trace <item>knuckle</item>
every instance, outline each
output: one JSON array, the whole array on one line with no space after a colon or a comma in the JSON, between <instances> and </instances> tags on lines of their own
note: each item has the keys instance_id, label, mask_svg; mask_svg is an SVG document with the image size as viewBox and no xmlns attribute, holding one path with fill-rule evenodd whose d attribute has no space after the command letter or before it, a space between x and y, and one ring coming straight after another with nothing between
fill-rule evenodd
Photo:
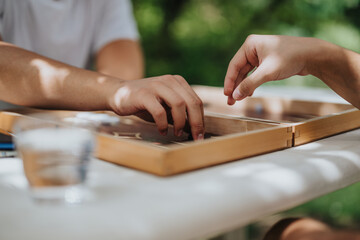
<instances>
[{"instance_id":1,"label":"knuckle","mask_svg":"<svg viewBox=\"0 0 360 240\"><path fill-rule=\"evenodd\" d=\"M168 84L171 83L175 82L178 80L173 76L175 75L166 74L168 75L164 75L162 78L163 81Z\"/></svg>"},{"instance_id":2,"label":"knuckle","mask_svg":"<svg viewBox=\"0 0 360 240\"><path fill-rule=\"evenodd\" d=\"M185 106L185 101L182 99L178 99L174 102L174 106L177 107L181 107Z\"/></svg>"},{"instance_id":3,"label":"knuckle","mask_svg":"<svg viewBox=\"0 0 360 240\"><path fill-rule=\"evenodd\" d=\"M238 64L236 60L236 57L235 56L230 60L229 65L232 66L236 66Z\"/></svg>"},{"instance_id":4,"label":"knuckle","mask_svg":"<svg viewBox=\"0 0 360 240\"><path fill-rule=\"evenodd\" d=\"M178 76L179 75L172 75L171 80L175 82L178 82L179 81Z\"/></svg>"},{"instance_id":5,"label":"knuckle","mask_svg":"<svg viewBox=\"0 0 360 240\"><path fill-rule=\"evenodd\" d=\"M234 58L232 58L229 63L229 68L232 69L234 68L237 69L236 64L236 60L235 62ZM231 75L227 75L229 76L226 76L228 80L233 81L236 79Z\"/></svg>"},{"instance_id":6,"label":"knuckle","mask_svg":"<svg viewBox=\"0 0 360 240\"><path fill-rule=\"evenodd\" d=\"M153 113L154 117L158 119L166 117L166 113L164 109L159 108L153 111L155 112Z\"/></svg>"},{"instance_id":7,"label":"knuckle","mask_svg":"<svg viewBox=\"0 0 360 240\"><path fill-rule=\"evenodd\" d=\"M139 89L138 90L136 93L133 93L139 96L145 96L149 94L149 89L145 87Z\"/></svg>"},{"instance_id":8,"label":"knuckle","mask_svg":"<svg viewBox=\"0 0 360 240\"><path fill-rule=\"evenodd\" d=\"M158 82L168 82L170 79L170 82L173 78L173 76L169 74L165 74L167 75L163 75L157 78Z\"/></svg>"},{"instance_id":9,"label":"knuckle","mask_svg":"<svg viewBox=\"0 0 360 240\"><path fill-rule=\"evenodd\" d=\"M203 103L201 99L197 97L195 98L193 98L192 101L192 105L199 106L199 107L203 107Z\"/></svg>"},{"instance_id":10,"label":"knuckle","mask_svg":"<svg viewBox=\"0 0 360 240\"><path fill-rule=\"evenodd\" d=\"M180 75L174 75L174 76L178 81L182 82L186 82L187 84L187 82L184 77L183 77Z\"/></svg>"},{"instance_id":11,"label":"knuckle","mask_svg":"<svg viewBox=\"0 0 360 240\"><path fill-rule=\"evenodd\" d=\"M173 76L169 74L165 74L167 75L163 75L162 78L165 79L171 79Z\"/></svg>"},{"instance_id":12,"label":"knuckle","mask_svg":"<svg viewBox=\"0 0 360 240\"><path fill-rule=\"evenodd\" d=\"M236 57L234 57L230 60L229 67L234 69L238 71L239 71L241 67L241 63L238 61L237 61ZM229 79L234 82L235 81L237 76L233 75L235 76L228 76Z\"/></svg>"},{"instance_id":13,"label":"knuckle","mask_svg":"<svg viewBox=\"0 0 360 240\"><path fill-rule=\"evenodd\" d=\"M162 85L164 84L160 81L158 80L154 81L153 82L152 80L151 85L153 88L157 88L161 86Z\"/></svg>"},{"instance_id":14,"label":"knuckle","mask_svg":"<svg viewBox=\"0 0 360 240\"><path fill-rule=\"evenodd\" d=\"M258 36L259 35L254 34L250 34L246 39L246 42L251 42L256 40Z\"/></svg>"}]
</instances>

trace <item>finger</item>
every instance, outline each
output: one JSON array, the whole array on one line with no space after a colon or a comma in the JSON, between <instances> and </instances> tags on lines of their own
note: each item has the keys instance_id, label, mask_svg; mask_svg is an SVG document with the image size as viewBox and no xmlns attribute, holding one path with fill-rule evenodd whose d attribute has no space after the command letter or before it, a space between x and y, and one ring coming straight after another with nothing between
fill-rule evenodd
<instances>
[{"instance_id":1,"label":"finger","mask_svg":"<svg viewBox=\"0 0 360 240\"><path fill-rule=\"evenodd\" d=\"M182 134L182 130L184 127L186 120L186 105L185 101L181 95L180 95L171 88L170 88L165 85L159 85L156 90L158 95L165 103L171 109L171 113L174 127L174 135L179 136L183 135Z\"/></svg>"},{"instance_id":2,"label":"finger","mask_svg":"<svg viewBox=\"0 0 360 240\"><path fill-rule=\"evenodd\" d=\"M233 105L237 102L236 101L232 96L228 96L227 100L227 104L229 105Z\"/></svg>"},{"instance_id":3,"label":"finger","mask_svg":"<svg viewBox=\"0 0 360 240\"><path fill-rule=\"evenodd\" d=\"M203 112L202 108L198 107L200 105L196 104L187 104L188 120L189 123L191 128L191 133L193 137L194 140L200 140L204 139L205 128L204 125Z\"/></svg>"},{"instance_id":4,"label":"finger","mask_svg":"<svg viewBox=\"0 0 360 240\"><path fill-rule=\"evenodd\" d=\"M246 64L241 70L238 75L238 76L234 85L234 89L232 91L233 94L233 92L240 83L246 78L248 74L254 67L252 65L248 64ZM232 94L229 97L228 95L228 102L227 100L228 105L232 105L235 104L236 100L233 98Z\"/></svg>"},{"instance_id":5,"label":"finger","mask_svg":"<svg viewBox=\"0 0 360 240\"><path fill-rule=\"evenodd\" d=\"M233 91L235 88L235 83L240 71L247 63L246 55L244 49L243 45L235 55L230 62L227 71L224 82L224 93L227 97L228 96L232 95Z\"/></svg>"},{"instance_id":6,"label":"finger","mask_svg":"<svg viewBox=\"0 0 360 240\"><path fill-rule=\"evenodd\" d=\"M174 75L174 77L182 88L180 89L183 89L190 95L194 98L195 98L200 101L202 100L200 98L193 89L183 77L179 75Z\"/></svg>"},{"instance_id":7,"label":"finger","mask_svg":"<svg viewBox=\"0 0 360 240\"><path fill-rule=\"evenodd\" d=\"M194 102L199 103L199 107L201 108L202 118L203 120L204 118L204 113L203 104L201 99L193 89L184 78L178 75L173 76L175 77L182 88L179 89L185 89L187 93L191 95L191 96L194 100ZM186 97L185 99L191 99L187 97ZM204 120L203 121L204 123Z\"/></svg>"},{"instance_id":8,"label":"finger","mask_svg":"<svg viewBox=\"0 0 360 240\"><path fill-rule=\"evenodd\" d=\"M185 99L186 107L188 115L188 121L191 128L191 133L193 137L194 140L200 140L204 138L205 127L204 126L204 113L203 104L201 100L198 96L182 77L178 76L174 76L177 78L179 86L178 87L178 93Z\"/></svg>"},{"instance_id":9,"label":"finger","mask_svg":"<svg viewBox=\"0 0 360 240\"><path fill-rule=\"evenodd\" d=\"M234 91L233 96L234 100L239 100L243 99L248 96L251 96L256 88L260 86L262 84L271 80L272 80L272 69L271 65L269 61L264 61L253 73L244 79Z\"/></svg>"},{"instance_id":10,"label":"finger","mask_svg":"<svg viewBox=\"0 0 360 240\"><path fill-rule=\"evenodd\" d=\"M162 135L166 135L167 134L168 124L166 111L157 98L153 96L145 97L144 95L144 107L152 116L157 126L159 131Z\"/></svg>"}]
</instances>

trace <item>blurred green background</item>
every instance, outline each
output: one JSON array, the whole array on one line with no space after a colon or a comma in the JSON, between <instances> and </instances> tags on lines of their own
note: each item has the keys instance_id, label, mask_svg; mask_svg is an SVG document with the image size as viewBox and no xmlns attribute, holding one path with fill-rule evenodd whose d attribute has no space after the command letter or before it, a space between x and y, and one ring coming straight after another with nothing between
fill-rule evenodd
<instances>
[{"instance_id":1,"label":"blurred green background","mask_svg":"<svg viewBox=\"0 0 360 240\"><path fill-rule=\"evenodd\" d=\"M285 35L317 37L337 44L355 51L360 52L360 0L215 0L133 0L135 14L138 24L146 57L146 67L147 76L153 76L167 74L179 74L186 78L190 84L198 84L218 86L222 86L228 63L249 34L280 34ZM353 227L360 226L360 210L358 206L360 202L360 183L317 199L290 211L284 214L313 216L335 226L344 226ZM305 77L294 77L284 81L271 82L266 84L320 87L326 87L321 81L311 76Z\"/></svg>"},{"instance_id":2,"label":"blurred green background","mask_svg":"<svg viewBox=\"0 0 360 240\"><path fill-rule=\"evenodd\" d=\"M186 78L189 83L222 86L228 63L249 34L277 34L299 36L309 36L321 38L356 51L360 51L360 11L359 0L146 0L133 0L135 14L141 35L146 56L147 76L161 75L166 73L179 74ZM324 87L324 83L312 77L296 77L282 82L273 82L269 84L279 84Z\"/></svg>"}]
</instances>

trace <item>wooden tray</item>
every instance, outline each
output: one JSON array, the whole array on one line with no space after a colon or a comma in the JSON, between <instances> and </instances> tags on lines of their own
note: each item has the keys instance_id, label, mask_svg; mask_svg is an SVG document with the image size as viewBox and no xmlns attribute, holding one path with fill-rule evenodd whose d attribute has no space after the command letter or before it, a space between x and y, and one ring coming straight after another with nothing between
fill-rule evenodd
<instances>
[{"instance_id":1,"label":"wooden tray","mask_svg":"<svg viewBox=\"0 0 360 240\"><path fill-rule=\"evenodd\" d=\"M92 112L93 116L99 113L119 120L115 123L103 122L96 128L97 142L96 156L101 159L162 176L166 176L201 168L247 157L290 147L292 143L292 128L288 126L281 126L275 123L263 122L224 116L220 117L209 113L205 115L206 137L211 136L210 138L200 141L188 141L188 133L180 137L175 137L170 128L168 136L164 137L159 134L154 124L146 122L135 117L120 117L111 112ZM12 131L13 125L17 118L23 118L32 113L44 113L60 117L66 122L81 119L80 115L85 113L71 111L59 111L28 109L20 109L22 110L6 111L0 112L0 128L4 134Z\"/></svg>"},{"instance_id":2,"label":"wooden tray","mask_svg":"<svg viewBox=\"0 0 360 240\"><path fill-rule=\"evenodd\" d=\"M339 133L360 127L360 111L349 104L341 104L324 102L308 101L270 97L250 97L238 102L233 106L227 105L227 98L223 93L223 88L202 86L192 86L203 101L206 113L215 113L221 116L229 116L257 121L276 123L283 126L291 126L293 133L293 147Z\"/></svg>"}]
</instances>

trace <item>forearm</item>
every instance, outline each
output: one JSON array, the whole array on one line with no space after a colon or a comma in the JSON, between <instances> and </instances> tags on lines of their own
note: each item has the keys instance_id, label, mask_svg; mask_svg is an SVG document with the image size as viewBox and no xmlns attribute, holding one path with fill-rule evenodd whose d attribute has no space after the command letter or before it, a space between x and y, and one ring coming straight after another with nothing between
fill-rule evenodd
<instances>
[{"instance_id":1,"label":"forearm","mask_svg":"<svg viewBox=\"0 0 360 240\"><path fill-rule=\"evenodd\" d=\"M7 43L0 42L0 99L15 104L27 106L50 108L62 108L78 110L104 110L109 109L107 97L111 95L115 90L114 86L120 85L121 81L98 73L77 68L49 59Z\"/></svg>"},{"instance_id":2,"label":"forearm","mask_svg":"<svg viewBox=\"0 0 360 240\"><path fill-rule=\"evenodd\" d=\"M320 40L321 44L318 49L313 52L308 64L308 69L309 73L319 78L337 93L356 107L360 109L360 54L351 51L329 43Z\"/></svg>"},{"instance_id":3,"label":"forearm","mask_svg":"<svg viewBox=\"0 0 360 240\"><path fill-rule=\"evenodd\" d=\"M202 102L183 78L179 76L166 75L149 79L140 79L132 81L126 81L98 73L74 67L55 61L6 43L0 41L0 99L15 104L26 106L61 109L86 110L111 110L120 115L130 115L142 113L150 113L161 134L166 134L168 127L167 113L171 114L174 127L174 135L181 136L187 118L191 127L191 132L194 140L203 139L204 133L203 111ZM163 102L169 107L170 111L164 107Z\"/></svg>"},{"instance_id":4,"label":"forearm","mask_svg":"<svg viewBox=\"0 0 360 240\"><path fill-rule=\"evenodd\" d=\"M108 44L101 49L97 55L96 60L96 68L98 72L126 80L131 80L140 79L144 77L144 63L143 56L140 44L138 42L130 40L118 40Z\"/></svg>"}]
</instances>

